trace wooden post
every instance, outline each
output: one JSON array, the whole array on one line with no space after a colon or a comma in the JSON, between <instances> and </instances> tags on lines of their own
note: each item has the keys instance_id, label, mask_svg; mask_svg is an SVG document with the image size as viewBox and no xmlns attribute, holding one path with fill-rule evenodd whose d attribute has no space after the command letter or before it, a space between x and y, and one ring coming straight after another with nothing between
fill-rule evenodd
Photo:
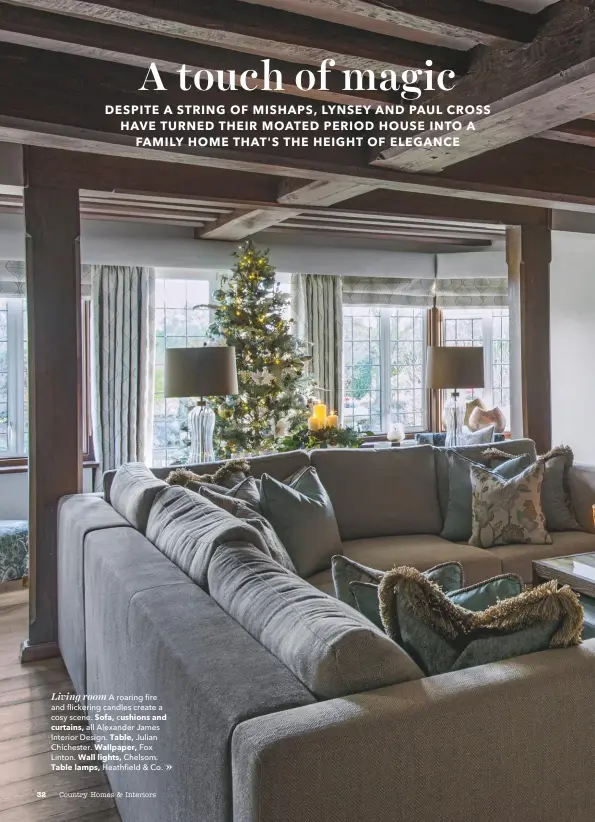
<instances>
[{"instance_id":1,"label":"wooden post","mask_svg":"<svg viewBox=\"0 0 595 822\"><path fill-rule=\"evenodd\" d=\"M552 428L550 360L550 296L551 222L546 226L516 226L507 228L507 258L509 278L510 336L511 433L514 437L525 436L534 440L539 453L545 453L551 448Z\"/></svg>"},{"instance_id":2,"label":"wooden post","mask_svg":"<svg viewBox=\"0 0 595 822\"><path fill-rule=\"evenodd\" d=\"M26 240L29 386L29 477L30 499L29 532L30 567L30 615L29 638L22 645L20 660L24 662L58 655L57 632L57 508L61 496L82 491L81 337L81 296L79 243L80 227L78 190L51 188L36 184L33 166L42 162L42 150L26 146L24 156L24 197Z\"/></svg>"}]
</instances>

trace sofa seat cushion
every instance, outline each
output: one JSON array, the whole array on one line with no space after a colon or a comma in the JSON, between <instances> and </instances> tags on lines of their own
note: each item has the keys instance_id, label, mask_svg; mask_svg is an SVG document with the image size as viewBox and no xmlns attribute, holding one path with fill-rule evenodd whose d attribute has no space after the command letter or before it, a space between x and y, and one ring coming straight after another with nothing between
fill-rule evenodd
<instances>
[{"instance_id":1,"label":"sofa seat cushion","mask_svg":"<svg viewBox=\"0 0 595 822\"><path fill-rule=\"evenodd\" d=\"M270 555L265 539L252 525L233 516L202 496L188 489L178 486L166 486L155 499L148 521L146 536L158 549L203 589L207 591L207 570L214 552L219 545L235 542L251 544L264 554Z\"/></svg>"},{"instance_id":2,"label":"sofa seat cushion","mask_svg":"<svg viewBox=\"0 0 595 822\"><path fill-rule=\"evenodd\" d=\"M527 583L532 583L532 561L536 560L595 551L595 534L575 531L551 533L552 544L540 545L523 544L500 546L488 549L487 552L495 556L501 561L503 573L516 573Z\"/></svg>"},{"instance_id":3,"label":"sofa seat cushion","mask_svg":"<svg viewBox=\"0 0 595 822\"><path fill-rule=\"evenodd\" d=\"M364 565L380 570L389 570L396 566L411 566L420 571L425 571L439 564L450 561L460 562L464 569L466 585L471 585L501 573L502 569L500 561L488 551L464 544L453 543L434 535L410 535L346 541L342 545L342 554Z\"/></svg>"},{"instance_id":4,"label":"sofa seat cushion","mask_svg":"<svg viewBox=\"0 0 595 822\"><path fill-rule=\"evenodd\" d=\"M342 540L387 536L393 534L440 534L442 522L437 495L434 449L430 446L419 446L412 448L379 450L369 449L318 449L311 452L311 461L331 499Z\"/></svg>"},{"instance_id":5,"label":"sofa seat cushion","mask_svg":"<svg viewBox=\"0 0 595 822\"><path fill-rule=\"evenodd\" d=\"M135 528L143 534L145 533L150 512L156 496L162 489L167 487L164 481L155 477L151 470L143 463L138 462L125 464L118 468L114 476L110 491L110 502L114 509L121 515Z\"/></svg>"},{"instance_id":6,"label":"sofa seat cushion","mask_svg":"<svg viewBox=\"0 0 595 822\"><path fill-rule=\"evenodd\" d=\"M223 546L215 552L208 571L209 590L213 599L249 633L286 666L318 699L331 699L402 682L422 678L422 672L405 651L390 640L355 609L324 594L250 546L241 547Z\"/></svg>"}]
</instances>

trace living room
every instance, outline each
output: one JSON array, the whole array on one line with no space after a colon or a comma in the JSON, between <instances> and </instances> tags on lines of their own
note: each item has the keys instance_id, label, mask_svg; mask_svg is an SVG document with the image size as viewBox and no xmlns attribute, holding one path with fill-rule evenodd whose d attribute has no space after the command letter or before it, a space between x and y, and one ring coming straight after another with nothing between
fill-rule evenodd
<instances>
[{"instance_id":1,"label":"living room","mask_svg":"<svg viewBox=\"0 0 595 822\"><path fill-rule=\"evenodd\" d=\"M589 721L595 658L595 442L590 433L594 398L585 366L593 346L591 265L595 248L592 69L595 10L576 0L425 2L230 0L202 4L112 0L92 3L0 2L0 54L7 79L0 93L0 822L47 819L92 822L234 822L408 820L590 819L595 803Z\"/></svg>"}]
</instances>

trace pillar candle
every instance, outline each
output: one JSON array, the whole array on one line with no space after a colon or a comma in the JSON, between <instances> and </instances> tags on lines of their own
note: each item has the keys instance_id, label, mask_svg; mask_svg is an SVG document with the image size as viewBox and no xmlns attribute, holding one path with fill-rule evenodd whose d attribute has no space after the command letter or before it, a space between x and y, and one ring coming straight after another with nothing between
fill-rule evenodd
<instances>
[{"instance_id":1,"label":"pillar candle","mask_svg":"<svg viewBox=\"0 0 595 822\"><path fill-rule=\"evenodd\" d=\"M313 410L313 416L317 418L321 422L321 426L324 426L326 423L327 410L326 405L322 404L323 403L319 403L314 405Z\"/></svg>"},{"instance_id":2,"label":"pillar candle","mask_svg":"<svg viewBox=\"0 0 595 822\"><path fill-rule=\"evenodd\" d=\"M331 413L327 418L327 427L331 428L338 427L338 415L333 411L331 411Z\"/></svg>"},{"instance_id":3,"label":"pillar candle","mask_svg":"<svg viewBox=\"0 0 595 822\"><path fill-rule=\"evenodd\" d=\"M313 416L308 419L308 429L312 431L318 431L322 427L320 419L315 416Z\"/></svg>"}]
</instances>

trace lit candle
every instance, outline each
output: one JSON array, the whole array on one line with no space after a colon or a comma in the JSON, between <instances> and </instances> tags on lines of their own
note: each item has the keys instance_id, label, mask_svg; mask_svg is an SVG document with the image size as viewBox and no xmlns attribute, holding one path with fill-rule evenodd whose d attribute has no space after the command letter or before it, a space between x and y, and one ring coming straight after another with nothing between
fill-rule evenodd
<instances>
[{"instance_id":1,"label":"lit candle","mask_svg":"<svg viewBox=\"0 0 595 822\"><path fill-rule=\"evenodd\" d=\"M322 426L320 419L316 416L313 416L308 419L308 429L312 431L319 431Z\"/></svg>"},{"instance_id":2,"label":"lit candle","mask_svg":"<svg viewBox=\"0 0 595 822\"><path fill-rule=\"evenodd\" d=\"M333 411L331 411L331 413L327 418L327 427L331 428L338 427L338 415Z\"/></svg>"},{"instance_id":3,"label":"lit candle","mask_svg":"<svg viewBox=\"0 0 595 822\"><path fill-rule=\"evenodd\" d=\"M325 404L319 403L313 406L313 416L317 418L321 422L319 427L323 427L326 425L327 409Z\"/></svg>"}]
</instances>

